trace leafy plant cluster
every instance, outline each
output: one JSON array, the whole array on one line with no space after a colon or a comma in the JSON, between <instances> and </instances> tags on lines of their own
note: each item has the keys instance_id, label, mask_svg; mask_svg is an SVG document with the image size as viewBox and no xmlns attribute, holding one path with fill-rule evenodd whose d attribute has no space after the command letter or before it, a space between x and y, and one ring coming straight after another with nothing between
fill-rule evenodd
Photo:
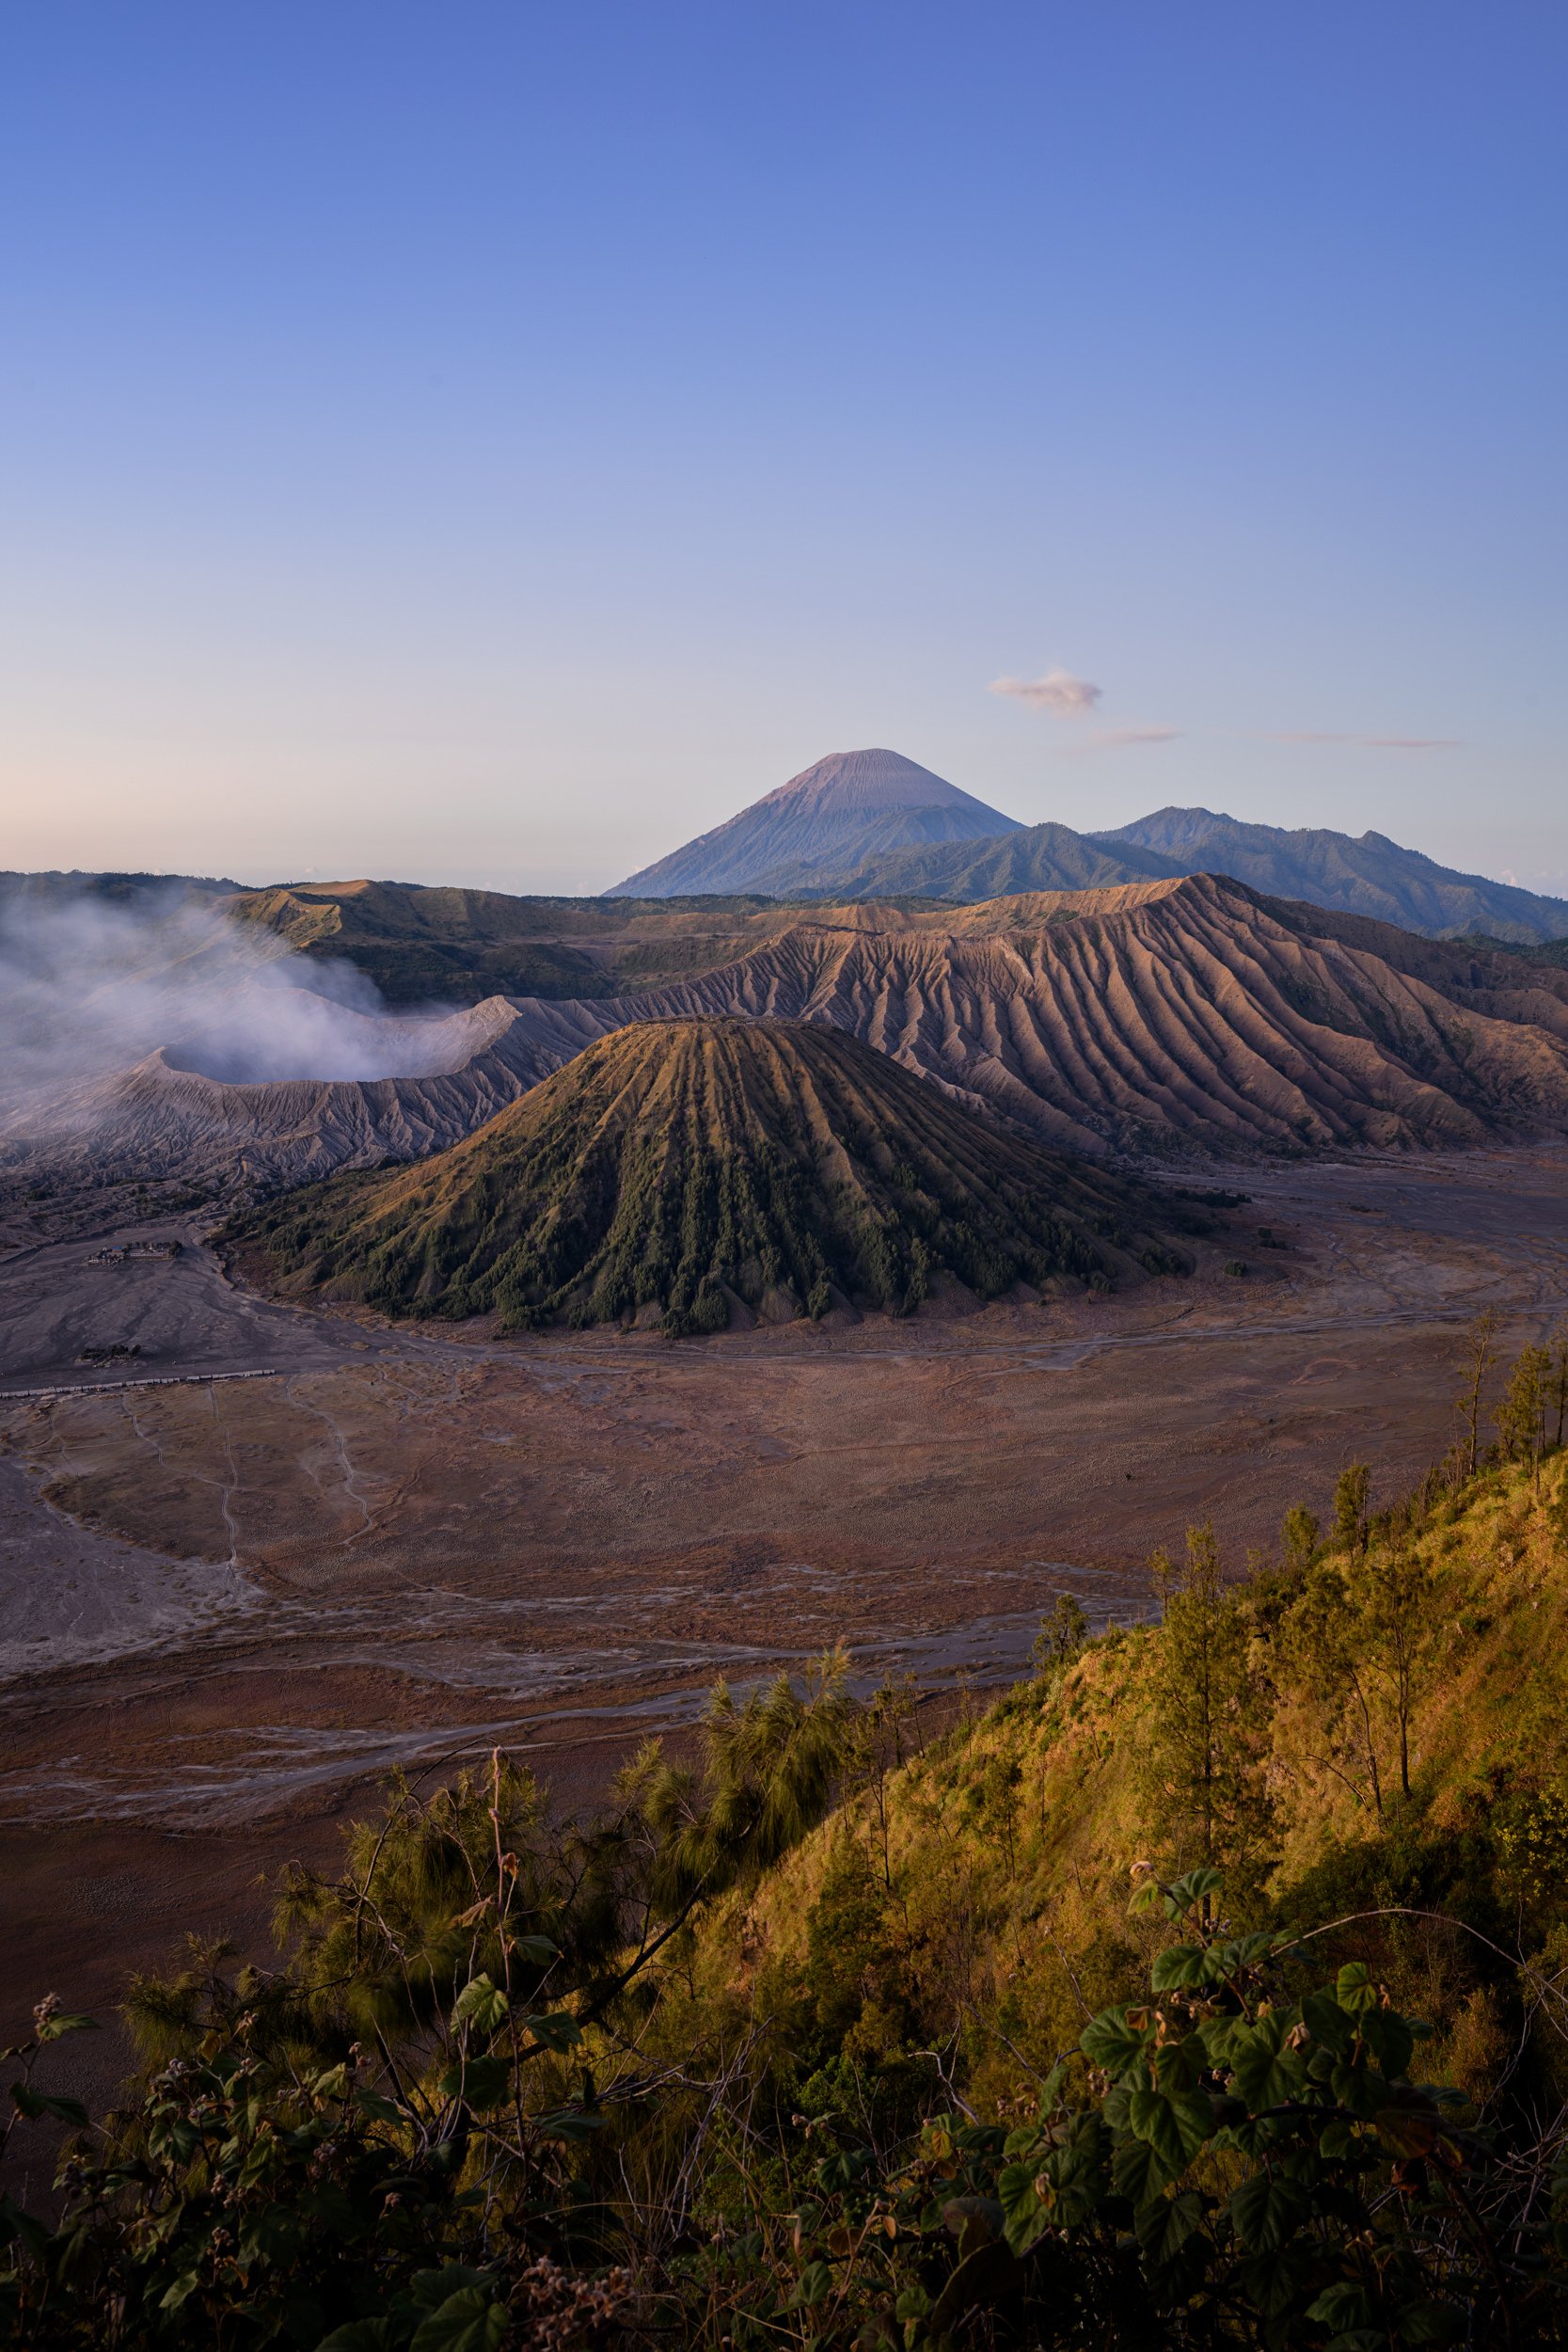
<instances>
[{"instance_id":1,"label":"leafy plant cluster","mask_svg":"<svg viewBox=\"0 0 1568 2352\"><path fill-rule=\"evenodd\" d=\"M1035 2112L1011 2126L952 2111L927 2121L902 2162L889 2166L851 2136L817 2160L796 2218L794 2280L759 2239L722 2243L704 2266L711 2289L725 2287L725 2330L736 2344L760 2344L803 2312L818 2342L925 2345L1005 2332L1008 2340L1064 2346L1322 2345L1341 2352L1407 2344L1555 2343L1565 2321L1568 2169L1561 2144L1527 2181L1465 2118L1464 2095L1410 2080L1411 2060L1429 2029L1398 2010L1363 1963L1347 1963L1325 1982L1310 1974L1307 1948L1286 1933L1237 1934L1213 1919L1221 1875L1204 1870L1144 1890L1184 1938L1158 1951L1145 1998L1100 2012L1039 2088Z\"/></svg>"}]
</instances>

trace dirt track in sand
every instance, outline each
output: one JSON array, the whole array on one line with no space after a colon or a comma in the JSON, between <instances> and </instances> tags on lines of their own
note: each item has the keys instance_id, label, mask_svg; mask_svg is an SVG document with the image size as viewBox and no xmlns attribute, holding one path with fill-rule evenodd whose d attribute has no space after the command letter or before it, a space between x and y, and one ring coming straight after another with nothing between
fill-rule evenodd
<instances>
[{"instance_id":1,"label":"dirt track in sand","mask_svg":"<svg viewBox=\"0 0 1568 2352\"><path fill-rule=\"evenodd\" d=\"M341 1815L391 1762L428 1766L503 1741L528 1744L570 1793L582 1793L641 1730L689 1722L717 1674L748 1680L845 1638L860 1673L999 1678L1018 1672L1043 1601L1069 1584L1101 1616L1144 1611L1148 1550L1211 1513L1237 1564L1298 1497L1323 1507L1342 1462L1364 1454L1389 1487L1418 1473L1448 1438L1456 1328L1483 1303L1498 1306L1515 1342L1541 1332L1568 1304L1568 1155L1556 1152L1248 1174L1233 1242L1256 1272L1150 1286L1122 1299L825 1332L806 1327L678 1345L611 1334L519 1341L304 1316L236 1295L203 1251L125 1275L88 1272L81 1244L0 1264L0 1390L81 1379L80 1396L0 1406L0 1629L12 1678L0 1687L0 1851L16 1997L55 1985L74 2004L101 2003L127 1966L166 1954L182 1921L258 1930L257 1873L295 1852L325 1856ZM102 1343L115 1320L147 1339L149 1373L279 1365L269 1381L139 1391L73 1366L87 1324ZM1259 1222L1290 1237L1286 1251L1257 1247Z\"/></svg>"}]
</instances>

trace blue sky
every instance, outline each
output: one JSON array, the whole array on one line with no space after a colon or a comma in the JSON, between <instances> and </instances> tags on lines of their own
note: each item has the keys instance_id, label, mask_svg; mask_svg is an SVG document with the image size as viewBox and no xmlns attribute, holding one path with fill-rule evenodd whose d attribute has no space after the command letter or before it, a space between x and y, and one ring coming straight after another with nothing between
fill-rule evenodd
<instances>
[{"instance_id":1,"label":"blue sky","mask_svg":"<svg viewBox=\"0 0 1568 2352\"><path fill-rule=\"evenodd\" d=\"M1026 820L1113 825L1173 801L1284 823L1381 829L1455 864L1568 892L1564 260L1568 16L1555 5L1084 6L434 4L63 4L12 13L0 79L0 771L5 865L131 865L264 876L369 873L549 889L603 886L833 749L889 743ZM1079 717L987 689L1060 670L1101 690Z\"/></svg>"}]
</instances>

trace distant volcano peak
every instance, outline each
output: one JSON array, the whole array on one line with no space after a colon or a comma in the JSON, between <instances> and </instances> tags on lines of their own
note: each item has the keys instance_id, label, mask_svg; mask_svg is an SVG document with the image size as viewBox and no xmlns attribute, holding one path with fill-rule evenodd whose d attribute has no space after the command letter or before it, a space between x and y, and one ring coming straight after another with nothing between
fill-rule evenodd
<instances>
[{"instance_id":1,"label":"distant volcano peak","mask_svg":"<svg viewBox=\"0 0 1568 2352\"><path fill-rule=\"evenodd\" d=\"M880 748L869 748L828 755L753 804L759 810L789 804L810 806L817 812L860 812L919 807L966 808L994 818L995 813L924 766L896 752Z\"/></svg>"},{"instance_id":2,"label":"distant volcano peak","mask_svg":"<svg viewBox=\"0 0 1568 2352\"><path fill-rule=\"evenodd\" d=\"M663 898L677 896L744 893L792 895L800 876L892 850L943 841L990 839L1018 830L1017 822L899 753L879 747L830 754L721 825L617 885L611 896Z\"/></svg>"}]
</instances>

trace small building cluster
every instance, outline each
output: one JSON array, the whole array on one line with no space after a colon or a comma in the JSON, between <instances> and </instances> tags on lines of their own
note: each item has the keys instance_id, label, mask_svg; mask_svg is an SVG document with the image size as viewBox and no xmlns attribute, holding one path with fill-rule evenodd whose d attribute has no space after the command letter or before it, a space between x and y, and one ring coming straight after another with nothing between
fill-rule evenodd
<instances>
[{"instance_id":1,"label":"small building cluster","mask_svg":"<svg viewBox=\"0 0 1568 2352\"><path fill-rule=\"evenodd\" d=\"M107 1246L90 1254L86 1261L87 1265L96 1267L121 1266L137 1260L171 1260L182 1254L182 1245L180 1241L160 1239Z\"/></svg>"}]
</instances>

